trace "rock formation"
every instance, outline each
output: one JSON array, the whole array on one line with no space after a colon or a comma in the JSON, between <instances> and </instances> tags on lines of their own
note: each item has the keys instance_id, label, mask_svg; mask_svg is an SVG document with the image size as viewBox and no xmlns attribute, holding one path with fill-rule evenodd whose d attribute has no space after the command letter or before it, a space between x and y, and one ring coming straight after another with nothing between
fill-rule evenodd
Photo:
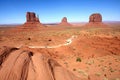
<instances>
[{"instance_id":1,"label":"rock formation","mask_svg":"<svg viewBox=\"0 0 120 80\"><path fill-rule=\"evenodd\" d=\"M26 21L24 25L22 26L29 27L38 27L43 26L40 22L38 17L35 16L37 15L33 12L27 12L26 17Z\"/></svg>"},{"instance_id":2,"label":"rock formation","mask_svg":"<svg viewBox=\"0 0 120 80\"><path fill-rule=\"evenodd\" d=\"M68 18L64 17L61 22L63 23L67 23L67 19Z\"/></svg>"},{"instance_id":3,"label":"rock formation","mask_svg":"<svg viewBox=\"0 0 120 80\"><path fill-rule=\"evenodd\" d=\"M91 15L90 15L89 19L89 23L86 24L87 28L88 26L91 27L104 27L108 25L105 25L102 21L102 15L99 13L95 13Z\"/></svg>"},{"instance_id":4,"label":"rock formation","mask_svg":"<svg viewBox=\"0 0 120 80\"><path fill-rule=\"evenodd\" d=\"M26 22L39 22L38 16L37 18L34 12L27 12L26 17Z\"/></svg>"},{"instance_id":5,"label":"rock formation","mask_svg":"<svg viewBox=\"0 0 120 80\"><path fill-rule=\"evenodd\" d=\"M69 71L64 68L58 63L54 60L50 58L51 57L44 54L42 54L38 52L31 52L29 49L25 48L21 48L21 49L6 47L2 47L1 49L0 47L0 80L81 80Z\"/></svg>"},{"instance_id":6,"label":"rock formation","mask_svg":"<svg viewBox=\"0 0 120 80\"><path fill-rule=\"evenodd\" d=\"M102 22L102 18L101 14L97 13L93 14L89 17L89 22L95 22L93 23L98 22Z\"/></svg>"},{"instance_id":7,"label":"rock formation","mask_svg":"<svg viewBox=\"0 0 120 80\"><path fill-rule=\"evenodd\" d=\"M69 23L68 22L66 17L62 17L64 18L62 19L60 24L58 25L63 26L73 26Z\"/></svg>"}]
</instances>

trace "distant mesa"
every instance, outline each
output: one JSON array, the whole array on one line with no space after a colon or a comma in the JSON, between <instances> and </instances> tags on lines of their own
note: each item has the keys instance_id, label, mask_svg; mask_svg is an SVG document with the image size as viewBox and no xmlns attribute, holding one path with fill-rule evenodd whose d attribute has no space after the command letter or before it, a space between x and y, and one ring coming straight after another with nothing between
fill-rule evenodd
<instances>
[{"instance_id":1,"label":"distant mesa","mask_svg":"<svg viewBox=\"0 0 120 80\"><path fill-rule=\"evenodd\" d=\"M89 23L86 24L86 26L93 27L104 27L108 25L105 25L102 21L102 15L99 13L92 13L94 14L90 15L89 19Z\"/></svg>"},{"instance_id":2,"label":"distant mesa","mask_svg":"<svg viewBox=\"0 0 120 80\"><path fill-rule=\"evenodd\" d=\"M63 17L63 19L62 19L60 24L58 25L63 26L72 26L69 22L68 24L67 17Z\"/></svg>"},{"instance_id":3,"label":"distant mesa","mask_svg":"<svg viewBox=\"0 0 120 80\"><path fill-rule=\"evenodd\" d=\"M33 12L27 12L26 17L26 22L24 24L25 27L35 27L44 26L40 23L39 19L39 16L36 17L36 14Z\"/></svg>"}]
</instances>

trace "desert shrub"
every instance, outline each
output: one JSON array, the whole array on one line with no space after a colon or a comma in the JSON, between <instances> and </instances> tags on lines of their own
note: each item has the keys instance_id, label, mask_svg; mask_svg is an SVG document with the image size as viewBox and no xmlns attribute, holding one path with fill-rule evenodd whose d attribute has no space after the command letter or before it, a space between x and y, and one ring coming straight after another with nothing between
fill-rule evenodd
<instances>
[{"instance_id":1,"label":"desert shrub","mask_svg":"<svg viewBox=\"0 0 120 80\"><path fill-rule=\"evenodd\" d=\"M110 70L109 68L110 72L114 72L114 71L111 67Z\"/></svg>"},{"instance_id":2,"label":"desert shrub","mask_svg":"<svg viewBox=\"0 0 120 80\"><path fill-rule=\"evenodd\" d=\"M31 38L28 38L28 40L31 40Z\"/></svg>"},{"instance_id":3,"label":"desert shrub","mask_svg":"<svg viewBox=\"0 0 120 80\"><path fill-rule=\"evenodd\" d=\"M89 65L90 65L94 64L94 60L89 60L89 61L85 63ZM101 66L99 65L98 65L99 67Z\"/></svg>"},{"instance_id":4,"label":"desert shrub","mask_svg":"<svg viewBox=\"0 0 120 80\"><path fill-rule=\"evenodd\" d=\"M101 73L97 72L99 73L95 73L96 76L101 76Z\"/></svg>"},{"instance_id":5,"label":"desert shrub","mask_svg":"<svg viewBox=\"0 0 120 80\"><path fill-rule=\"evenodd\" d=\"M73 70L74 71L76 71L75 67Z\"/></svg>"},{"instance_id":6,"label":"desert shrub","mask_svg":"<svg viewBox=\"0 0 120 80\"><path fill-rule=\"evenodd\" d=\"M79 57L77 57L76 62L81 62L81 58Z\"/></svg>"}]
</instances>

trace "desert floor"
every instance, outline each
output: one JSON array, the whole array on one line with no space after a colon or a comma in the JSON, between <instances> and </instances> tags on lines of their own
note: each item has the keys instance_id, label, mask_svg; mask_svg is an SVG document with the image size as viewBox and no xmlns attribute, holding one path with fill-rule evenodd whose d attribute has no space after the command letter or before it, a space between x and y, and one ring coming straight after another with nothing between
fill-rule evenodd
<instances>
[{"instance_id":1,"label":"desert floor","mask_svg":"<svg viewBox=\"0 0 120 80\"><path fill-rule=\"evenodd\" d=\"M78 27L80 26L74 27L65 27L50 26L43 28L34 27L29 29L30 28L20 28L16 27L8 28L0 28L0 47L5 46L21 48L26 48L31 51L35 52L39 52L39 53L48 55L49 56L53 59L57 61L61 66L70 71L82 80L120 80L120 27L119 25L115 26L113 25L109 27L102 27L104 28L98 27Z\"/></svg>"}]
</instances>

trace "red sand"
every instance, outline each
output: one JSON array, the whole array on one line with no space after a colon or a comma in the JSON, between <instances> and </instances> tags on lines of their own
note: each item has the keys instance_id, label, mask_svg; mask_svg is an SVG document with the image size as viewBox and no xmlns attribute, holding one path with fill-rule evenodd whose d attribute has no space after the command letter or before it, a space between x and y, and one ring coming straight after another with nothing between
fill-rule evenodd
<instances>
[{"instance_id":1,"label":"red sand","mask_svg":"<svg viewBox=\"0 0 120 80\"><path fill-rule=\"evenodd\" d=\"M0 80L21 80L19 79L26 80L56 80L119 80L120 78L120 48L120 28L118 27L110 27L105 28L99 27L95 28L89 27L82 28L84 27L63 27L65 26L59 27L53 27L49 26L51 27L39 27L36 29L27 28L27 29L22 28L20 29L16 28L11 30L7 29L7 30L0 29L0 59ZM77 38L74 39L70 45L63 46L56 48L36 48L32 49L27 47L32 45L39 46L43 45L46 46L50 46L57 45L65 43L65 41L73 35L77 35ZM19 48L14 48L12 47L21 47ZM3 47L3 46L7 46L8 47Z\"/></svg>"}]
</instances>

